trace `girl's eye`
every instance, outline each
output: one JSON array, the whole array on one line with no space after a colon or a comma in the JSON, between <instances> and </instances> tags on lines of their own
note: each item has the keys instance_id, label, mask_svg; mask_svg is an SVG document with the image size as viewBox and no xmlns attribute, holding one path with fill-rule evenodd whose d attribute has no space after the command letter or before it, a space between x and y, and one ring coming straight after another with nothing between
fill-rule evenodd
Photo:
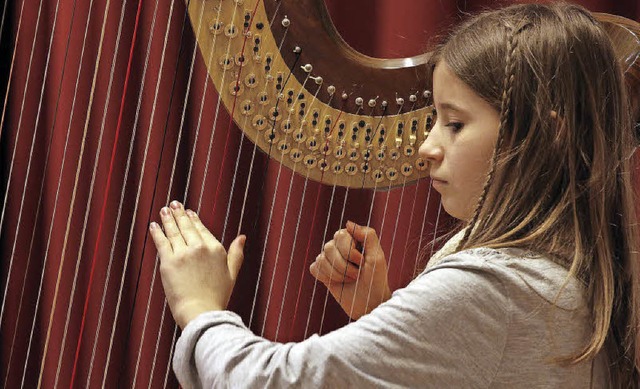
<instances>
[{"instance_id":1,"label":"girl's eye","mask_svg":"<svg viewBox=\"0 0 640 389\"><path fill-rule=\"evenodd\" d=\"M454 133L456 133L460 131L463 128L464 124L459 122L450 122L446 124L446 127L448 127L452 129Z\"/></svg>"}]
</instances>

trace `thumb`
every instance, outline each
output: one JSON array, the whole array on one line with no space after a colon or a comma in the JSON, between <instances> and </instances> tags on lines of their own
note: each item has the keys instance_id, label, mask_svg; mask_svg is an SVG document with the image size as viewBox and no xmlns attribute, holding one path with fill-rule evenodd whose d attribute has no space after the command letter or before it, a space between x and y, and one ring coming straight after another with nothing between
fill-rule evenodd
<instances>
[{"instance_id":1,"label":"thumb","mask_svg":"<svg viewBox=\"0 0 640 389\"><path fill-rule=\"evenodd\" d=\"M228 265L231 276L234 281L236 279L242 264L244 257L243 249L246 239L246 235L238 235L231 244L228 251Z\"/></svg>"},{"instance_id":2,"label":"thumb","mask_svg":"<svg viewBox=\"0 0 640 389\"><path fill-rule=\"evenodd\" d=\"M347 221L346 227L348 232L352 235L355 240L363 245L364 252L373 252L378 249L380 245L378 237L374 229L369 227L361 226L351 221Z\"/></svg>"}]
</instances>

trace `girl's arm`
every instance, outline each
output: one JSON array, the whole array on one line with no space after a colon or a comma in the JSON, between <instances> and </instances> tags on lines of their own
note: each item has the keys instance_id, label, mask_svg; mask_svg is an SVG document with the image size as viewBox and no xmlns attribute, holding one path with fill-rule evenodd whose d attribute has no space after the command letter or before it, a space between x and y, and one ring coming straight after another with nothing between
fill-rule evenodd
<instances>
[{"instance_id":1,"label":"girl's arm","mask_svg":"<svg viewBox=\"0 0 640 389\"><path fill-rule=\"evenodd\" d=\"M211 312L200 315L187 326L178 342L174 359L175 373L184 387L372 387L488 387L498 369L508 332L510 302L506 291L490 265L469 254L461 253L421 276L404 289L395 292L391 299L357 321L323 336L315 335L300 343L275 343L255 335L245 327L238 315L228 311Z\"/></svg>"}]
</instances>

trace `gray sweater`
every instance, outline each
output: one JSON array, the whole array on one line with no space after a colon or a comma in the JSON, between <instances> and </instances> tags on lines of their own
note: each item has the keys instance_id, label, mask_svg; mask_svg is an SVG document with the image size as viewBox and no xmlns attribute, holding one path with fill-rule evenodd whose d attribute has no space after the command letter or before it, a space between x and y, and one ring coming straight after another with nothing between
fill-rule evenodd
<instances>
[{"instance_id":1,"label":"gray sweater","mask_svg":"<svg viewBox=\"0 0 640 389\"><path fill-rule=\"evenodd\" d=\"M334 388L357 387L500 388L604 388L609 386L606 358L602 352L596 359L569 366L562 366L554 362L554 358L570 355L580 350L588 339L590 319L580 283L568 275L564 268L545 258L525 254L519 250L495 250L482 248L464 251L446 257L422 273L405 288L395 291L392 298L355 322L323 336L314 335L299 343L275 343L253 334L236 314L226 311L204 313L188 324L177 343L174 359L175 374L184 388L238 387L330 387Z\"/></svg>"}]
</instances>

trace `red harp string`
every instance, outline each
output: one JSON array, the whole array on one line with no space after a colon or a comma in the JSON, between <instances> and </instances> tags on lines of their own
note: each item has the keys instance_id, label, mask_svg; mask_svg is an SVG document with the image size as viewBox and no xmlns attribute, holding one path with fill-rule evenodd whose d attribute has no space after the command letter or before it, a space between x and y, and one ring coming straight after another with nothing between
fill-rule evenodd
<instances>
[{"instance_id":1,"label":"red harp string","mask_svg":"<svg viewBox=\"0 0 640 389\"><path fill-rule=\"evenodd\" d=\"M188 21L185 1L46 0L3 2L0 29L0 97L3 101L0 134L0 194L3 202L0 226L0 282L3 309L0 318L0 378L3 387L179 387L169 367L176 333L157 275L156 252L147 235L148 223L171 198L185 201L226 245L239 231L248 235L246 258L230 305L256 333L281 341L298 340L317 332L325 333L348 323L348 317L308 272L308 266L331 235L349 219L378 229L389 263L392 290L404 286L422 265L420 252L431 253L430 241L451 224L440 211L437 193L430 192L428 179L382 191L320 184L281 166L255 147L231 121L231 115L221 104L207 71L207 56L199 52L195 38L198 29L209 29L214 20ZM402 4L387 0L373 6L365 0L346 2L326 1L337 27L354 48L374 57L405 57L422 52L429 37L456 22L458 13L477 10L490 2L479 1ZM635 18L631 1L585 3L594 10ZM246 75L229 73L226 80L243 80ZM254 7L257 2L245 0L240 11Z\"/></svg>"}]
</instances>

